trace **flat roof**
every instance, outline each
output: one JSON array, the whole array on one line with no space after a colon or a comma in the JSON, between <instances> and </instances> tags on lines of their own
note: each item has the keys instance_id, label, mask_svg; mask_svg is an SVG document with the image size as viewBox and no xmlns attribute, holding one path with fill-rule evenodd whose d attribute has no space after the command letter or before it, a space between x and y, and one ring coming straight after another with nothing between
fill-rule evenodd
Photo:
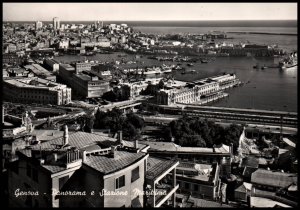
<instances>
[{"instance_id":1,"label":"flat roof","mask_svg":"<svg viewBox=\"0 0 300 210\"><path fill-rule=\"evenodd\" d=\"M6 83L22 88L29 88L46 89L53 89L51 90L58 88L66 86L64 85L47 80L41 78L35 77L31 77L29 78L20 78L16 79L14 78L3 80ZM33 81L37 82L37 85L33 85L29 84L32 80Z\"/></svg>"},{"instance_id":2,"label":"flat roof","mask_svg":"<svg viewBox=\"0 0 300 210\"><path fill-rule=\"evenodd\" d=\"M230 152L230 147L224 144L218 145L215 148L215 152L213 148L201 147L182 147L172 142L153 142L143 141L143 144L149 145L150 147L148 151L158 151L175 152L192 153L218 153L229 154Z\"/></svg>"}]
</instances>

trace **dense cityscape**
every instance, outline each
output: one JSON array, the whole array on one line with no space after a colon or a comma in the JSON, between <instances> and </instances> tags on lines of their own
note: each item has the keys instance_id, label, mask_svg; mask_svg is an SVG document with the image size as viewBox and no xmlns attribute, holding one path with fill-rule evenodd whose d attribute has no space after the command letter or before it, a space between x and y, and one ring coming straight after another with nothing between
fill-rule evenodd
<instances>
[{"instance_id":1,"label":"dense cityscape","mask_svg":"<svg viewBox=\"0 0 300 210\"><path fill-rule=\"evenodd\" d=\"M2 196L6 201L5 206L12 207L188 207L196 208L207 207L298 207L297 169L298 163L296 148L298 135L297 126L297 112L277 110L214 106L217 102L227 100L233 93L251 82L240 78L236 72L228 71L199 77L199 66L217 62L221 58L265 58L277 60L272 63L259 63L250 67L258 72L270 69L274 71L297 71L297 51L284 50L277 42L270 45L236 41L232 34L241 32L209 31L205 33L169 33L163 34L145 33L126 23L113 23L99 20L87 22L65 21L59 17L53 17L52 21L20 22L9 21L3 22L3 41L2 58L3 64L2 139ZM188 76L193 79L187 81L179 78Z\"/></svg>"}]
</instances>

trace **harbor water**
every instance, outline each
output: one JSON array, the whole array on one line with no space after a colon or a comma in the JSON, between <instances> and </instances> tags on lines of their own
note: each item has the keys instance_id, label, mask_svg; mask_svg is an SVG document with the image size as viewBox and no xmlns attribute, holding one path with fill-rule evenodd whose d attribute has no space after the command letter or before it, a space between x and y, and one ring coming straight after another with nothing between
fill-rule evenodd
<instances>
[{"instance_id":1,"label":"harbor water","mask_svg":"<svg viewBox=\"0 0 300 210\"><path fill-rule=\"evenodd\" d=\"M225 91L230 95L230 96L210 104L214 106L219 106L239 108L261 109L270 110L297 112L297 67L284 70L276 68L256 69L252 67L257 64L268 66L278 63L278 59L265 57L261 58L251 57L218 57L213 61L207 63L195 62L194 66L188 67L185 62L181 64L184 68L195 70L195 73L188 73L184 74L180 71L172 71L174 79L185 81L192 81L207 77L221 74L225 72L230 73L236 73L237 76L245 85ZM227 40L230 42L242 42L249 41L250 43L265 44L271 45L276 43L281 48L289 52L297 49L297 36L293 35L238 34L227 34L234 39ZM211 30L216 30L221 31L225 29L221 27L212 28L184 27L138 27L134 29L147 33L205 33ZM87 59L92 60L97 60L100 62L122 60L118 55L123 53L116 53L112 54L98 54L86 57L74 55L66 55L56 58L57 60L68 63L68 62ZM263 29L247 27L248 31L268 32L279 33L297 33L297 28L265 28ZM177 64L168 61L162 62L156 60L148 59L146 55L141 58L136 59L137 63L133 66L148 65ZM244 31L247 29L240 27L230 28L230 31ZM128 55L123 59L128 60L136 60L134 55Z\"/></svg>"}]
</instances>

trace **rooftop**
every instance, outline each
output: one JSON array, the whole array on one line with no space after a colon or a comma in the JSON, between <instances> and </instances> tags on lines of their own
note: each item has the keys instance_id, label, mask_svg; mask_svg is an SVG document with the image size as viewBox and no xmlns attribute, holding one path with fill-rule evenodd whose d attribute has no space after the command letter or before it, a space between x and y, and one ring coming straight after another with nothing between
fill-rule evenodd
<instances>
[{"instance_id":1,"label":"rooftop","mask_svg":"<svg viewBox=\"0 0 300 210\"><path fill-rule=\"evenodd\" d=\"M230 152L230 147L224 144L218 145L214 148L196 147L182 147L174 143L170 142L149 142L147 141L142 143L149 145L150 147L149 151L160 151L173 152L192 153L210 153L229 154Z\"/></svg>"},{"instance_id":2,"label":"rooftop","mask_svg":"<svg viewBox=\"0 0 300 210\"><path fill-rule=\"evenodd\" d=\"M147 160L147 173L146 178L152 180L156 178L160 175L162 174L169 169L179 161L175 160L170 160L154 157L149 157Z\"/></svg>"},{"instance_id":3,"label":"rooftop","mask_svg":"<svg viewBox=\"0 0 300 210\"><path fill-rule=\"evenodd\" d=\"M101 154L100 156L96 151L102 149L107 149L109 150L112 145L119 145L116 139L108 137L107 135L102 135L90 133L80 132L75 132L73 133L69 133L68 145L77 149L81 151L85 150L90 154L86 156L86 160L83 164L92 168L103 174L108 174L122 169L140 160L148 154L142 153L130 152L121 150L116 152L113 158L109 153L106 155ZM50 153L59 152L63 152L60 148L63 144L63 136L59 137L37 145L32 146L26 149L20 150L22 154L30 158L32 157L32 151L37 151L35 150L44 151ZM47 170L52 173L56 173L62 171L66 169L65 167L60 165L48 163L45 163L40 165Z\"/></svg>"},{"instance_id":4,"label":"rooftop","mask_svg":"<svg viewBox=\"0 0 300 210\"><path fill-rule=\"evenodd\" d=\"M3 82L22 88L33 88L46 89L50 89L48 90L55 88L53 89L64 87L67 85L64 85L47 80L40 78L36 77L32 77L30 78L25 78L11 79L7 79Z\"/></svg>"},{"instance_id":5,"label":"rooftop","mask_svg":"<svg viewBox=\"0 0 300 210\"><path fill-rule=\"evenodd\" d=\"M97 170L98 171L103 174L109 174L122 169L140 160L147 155L144 153L132 153L125 151L115 151L115 157L113 158L103 155L93 155L87 156L87 160L83 163L86 165Z\"/></svg>"},{"instance_id":6,"label":"rooftop","mask_svg":"<svg viewBox=\"0 0 300 210\"><path fill-rule=\"evenodd\" d=\"M256 171L252 173L251 178L251 182L254 183L259 184L276 187L286 187L292 184L293 183L297 183L297 178L298 178L297 174L292 173L288 173L273 171L262 169L257 169Z\"/></svg>"}]
</instances>

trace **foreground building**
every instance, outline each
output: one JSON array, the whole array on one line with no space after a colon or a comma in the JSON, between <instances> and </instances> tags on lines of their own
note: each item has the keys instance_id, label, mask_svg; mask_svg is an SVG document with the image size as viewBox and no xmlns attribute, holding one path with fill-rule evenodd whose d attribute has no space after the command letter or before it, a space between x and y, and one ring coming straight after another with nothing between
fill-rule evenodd
<instances>
[{"instance_id":1,"label":"foreground building","mask_svg":"<svg viewBox=\"0 0 300 210\"><path fill-rule=\"evenodd\" d=\"M35 77L30 78L10 79L3 80L3 96L6 101L29 104L28 103L46 104L50 104L57 105L67 104L71 102L71 89L64 85L47 80Z\"/></svg>"},{"instance_id":2,"label":"foreground building","mask_svg":"<svg viewBox=\"0 0 300 210\"><path fill-rule=\"evenodd\" d=\"M9 175L8 190L9 188L9 203L11 207L19 206L20 207L141 207L146 206L159 207L172 198L173 202L175 199L175 194L178 187L175 183L175 171L179 161L161 159L158 161L152 161L148 165L148 159L149 155L145 152L149 146L135 142L123 141L120 132L117 139L109 138L108 136L81 132L76 132L69 135L66 125L63 137L57 138L50 141L23 149L17 152L19 159L12 163L8 171ZM160 183L165 177L168 179L170 173L174 175L170 185L163 185ZM152 191L159 191L156 195ZM17 193L26 192L25 195Z\"/></svg>"}]
</instances>

